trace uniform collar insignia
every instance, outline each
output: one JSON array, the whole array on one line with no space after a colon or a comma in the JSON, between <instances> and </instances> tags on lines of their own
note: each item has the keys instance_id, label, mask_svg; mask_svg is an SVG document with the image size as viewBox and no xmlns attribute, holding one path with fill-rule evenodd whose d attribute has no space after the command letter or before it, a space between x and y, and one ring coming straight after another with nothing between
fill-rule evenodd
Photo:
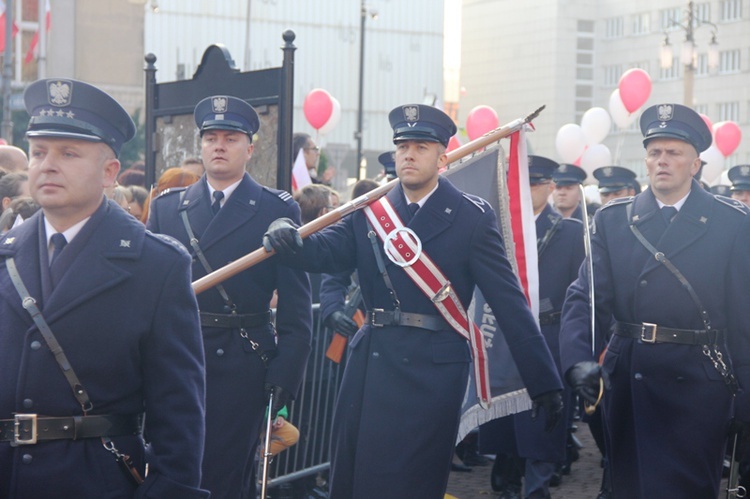
<instances>
[{"instance_id":1,"label":"uniform collar insignia","mask_svg":"<svg viewBox=\"0 0 750 499\"><path fill-rule=\"evenodd\" d=\"M130 248L131 246L131 241L129 240L120 240L120 247L125 248Z\"/></svg>"},{"instance_id":2,"label":"uniform collar insignia","mask_svg":"<svg viewBox=\"0 0 750 499\"><path fill-rule=\"evenodd\" d=\"M639 219L639 215L635 215L632 217L632 221L634 222L637 222Z\"/></svg>"},{"instance_id":3,"label":"uniform collar insignia","mask_svg":"<svg viewBox=\"0 0 750 499\"><path fill-rule=\"evenodd\" d=\"M705 224L706 222L707 224L707 218L704 216L703 216L699 218L700 222Z\"/></svg>"},{"instance_id":4,"label":"uniform collar insignia","mask_svg":"<svg viewBox=\"0 0 750 499\"><path fill-rule=\"evenodd\" d=\"M250 205L255 206L256 204L256 200L250 200L249 203Z\"/></svg>"},{"instance_id":5,"label":"uniform collar insignia","mask_svg":"<svg viewBox=\"0 0 750 499\"><path fill-rule=\"evenodd\" d=\"M15 237L10 237L6 239L4 243L6 245L10 245L14 243L15 239Z\"/></svg>"},{"instance_id":6,"label":"uniform collar insignia","mask_svg":"<svg viewBox=\"0 0 750 499\"><path fill-rule=\"evenodd\" d=\"M445 211L446 214L450 214L452 211L452 209L450 208L446 208Z\"/></svg>"}]
</instances>

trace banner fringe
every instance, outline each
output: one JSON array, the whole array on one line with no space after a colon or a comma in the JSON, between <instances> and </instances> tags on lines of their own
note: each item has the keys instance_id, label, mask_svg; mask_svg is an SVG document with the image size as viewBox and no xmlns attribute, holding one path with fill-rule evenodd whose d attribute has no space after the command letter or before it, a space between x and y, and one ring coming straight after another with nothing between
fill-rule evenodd
<instances>
[{"instance_id":1,"label":"banner fringe","mask_svg":"<svg viewBox=\"0 0 750 499\"><path fill-rule=\"evenodd\" d=\"M507 416L532 409L532 402L525 388L493 397L490 408L485 410L478 403L466 410L462 415L459 427L456 445L470 432L481 425L494 419Z\"/></svg>"}]
</instances>

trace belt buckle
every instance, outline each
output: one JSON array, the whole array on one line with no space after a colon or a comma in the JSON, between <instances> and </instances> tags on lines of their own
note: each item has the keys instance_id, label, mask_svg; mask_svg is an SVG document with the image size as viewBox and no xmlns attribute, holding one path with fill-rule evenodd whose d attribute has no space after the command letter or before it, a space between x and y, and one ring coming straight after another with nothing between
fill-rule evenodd
<instances>
[{"instance_id":1,"label":"belt buckle","mask_svg":"<svg viewBox=\"0 0 750 499\"><path fill-rule=\"evenodd\" d=\"M655 343L656 339L657 325L652 323L642 323L641 328L641 333L640 338L642 342L647 343ZM647 330L651 331L650 332L650 336L646 336Z\"/></svg>"},{"instance_id":2,"label":"belt buckle","mask_svg":"<svg viewBox=\"0 0 750 499\"><path fill-rule=\"evenodd\" d=\"M385 310L383 309L376 309L378 308L374 309L369 313L370 317L370 325L374 327L382 327L385 325L382 323L378 323L376 320L376 314L385 312Z\"/></svg>"},{"instance_id":3,"label":"belt buckle","mask_svg":"<svg viewBox=\"0 0 750 499\"><path fill-rule=\"evenodd\" d=\"M37 443L37 438L38 434L37 429L37 414L14 414L14 438L10 445L14 447L24 445L32 445ZM31 437L22 437L21 432L21 426L28 422L31 426Z\"/></svg>"}]
</instances>

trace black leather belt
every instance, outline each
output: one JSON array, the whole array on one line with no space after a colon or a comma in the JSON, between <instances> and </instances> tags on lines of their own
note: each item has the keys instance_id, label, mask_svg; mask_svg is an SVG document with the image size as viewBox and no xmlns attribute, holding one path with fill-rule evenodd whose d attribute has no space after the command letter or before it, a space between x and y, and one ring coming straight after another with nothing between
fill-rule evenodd
<instances>
[{"instance_id":1,"label":"black leather belt","mask_svg":"<svg viewBox=\"0 0 750 499\"><path fill-rule=\"evenodd\" d=\"M547 325L559 324L561 319L561 312L556 312L543 313L539 315L539 322L540 326Z\"/></svg>"},{"instance_id":2,"label":"black leather belt","mask_svg":"<svg viewBox=\"0 0 750 499\"><path fill-rule=\"evenodd\" d=\"M398 310L392 311L388 311L381 309L374 309L367 312L367 323L375 327L392 326L407 326L425 329L433 331L448 330L453 329L441 316L402 312Z\"/></svg>"},{"instance_id":3,"label":"black leather belt","mask_svg":"<svg viewBox=\"0 0 750 499\"><path fill-rule=\"evenodd\" d=\"M0 442L11 442L12 446L37 444L37 441L68 439L75 440L89 438L108 437L139 434L142 429L142 415L103 415L60 417L48 417L35 414L16 414L13 419L0 420Z\"/></svg>"},{"instance_id":4,"label":"black leather belt","mask_svg":"<svg viewBox=\"0 0 750 499\"><path fill-rule=\"evenodd\" d=\"M249 329L266 325L271 322L271 311L255 314L217 314L204 312L200 312L201 326L214 327L236 329Z\"/></svg>"},{"instance_id":5,"label":"black leather belt","mask_svg":"<svg viewBox=\"0 0 750 499\"><path fill-rule=\"evenodd\" d=\"M711 330L710 333L705 330L692 330L669 328L650 323L634 324L617 321L614 328L614 334L621 336L639 339L645 343L673 343L691 345L705 345L716 344L719 339L725 332L725 330Z\"/></svg>"}]
</instances>

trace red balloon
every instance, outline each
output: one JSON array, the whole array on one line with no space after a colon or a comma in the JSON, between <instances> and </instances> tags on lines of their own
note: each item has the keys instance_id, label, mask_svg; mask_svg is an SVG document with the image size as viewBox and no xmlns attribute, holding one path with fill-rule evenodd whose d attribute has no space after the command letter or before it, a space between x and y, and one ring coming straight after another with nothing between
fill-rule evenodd
<instances>
[{"instance_id":1,"label":"red balloon","mask_svg":"<svg viewBox=\"0 0 750 499\"><path fill-rule=\"evenodd\" d=\"M629 113L633 113L643 105L648 99L650 95L652 87L651 79L647 72L639 68L634 68L625 72L621 77L618 84L621 99L625 107Z\"/></svg>"},{"instance_id":2,"label":"red balloon","mask_svg":"<svg viewBox=\"0 0 750 499\"><path fill-rule=\"evenodd\" d=\"M714 136L714 142L716 146L725 158L731 155L737 148L741 142L742 134L738 125L731 121L726 121L715 124L713 128Z\"/></svg>"},{"instance_id":3,"label":"red balloon","mask_svg":"<svg viewBox=\"0 0 750 499\"><path fill-rule=\"evenodd\" d=\"M483 104L472 109L469 113L466 124L466 129L469 140L473 140L484 135L486 133L493 130L499 126L499 119L497 113L490 107Z\"/></svg>"},{"instance_id":4,"label":"red balloon","mask_svg":"<svg viewBox=\"0 0 750 499\"><path fill-rule=\"evenodd\" d=\"M448 145L446 149L446 152L450 152L456 149L461 146L461 144L458 139L459 138L455 135L450 138Z\"/></svg>"},{"instance_id":5,"label":"red balloon","mask_svg":"<svg viewBox=\"0 0 750 499\"><path fill-rule=\"evenodd\" d=\"M304 114L309 124L317 130L327 123L333 113L334 107L333 101L331 96L326 90L320 89L314 89L308 93L304 101L303 108Z\"/></svg>"}]
</instances>

